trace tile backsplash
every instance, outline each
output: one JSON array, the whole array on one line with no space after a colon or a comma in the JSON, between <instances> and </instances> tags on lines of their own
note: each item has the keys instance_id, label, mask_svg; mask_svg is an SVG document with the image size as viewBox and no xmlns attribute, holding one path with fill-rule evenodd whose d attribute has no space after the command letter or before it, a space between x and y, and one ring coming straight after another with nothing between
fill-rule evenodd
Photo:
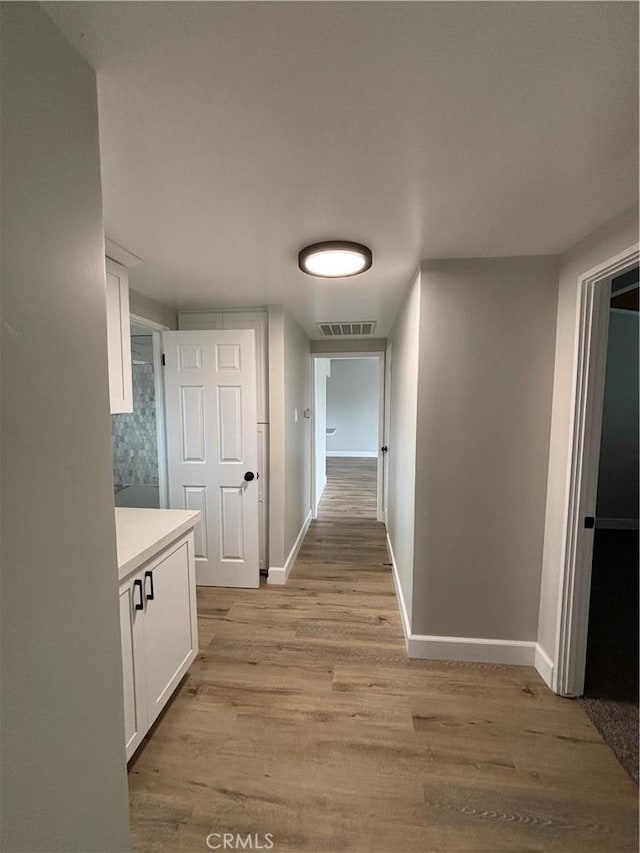
<instances>
[{"instance_id":1,"label":"tile backsplash","mask_svg":"<svg viewBox=\"0 0 640 853\"><path fill-rule=\"evenodd\" d=\"M156 425L156 408L153 364L146 363L140 364L134 363L132 367L133 373L133 412L129 413L112 415L112 441L114 480L115 488L131 484L158 484L158 459Z\"/></svg>"}]
</instances>

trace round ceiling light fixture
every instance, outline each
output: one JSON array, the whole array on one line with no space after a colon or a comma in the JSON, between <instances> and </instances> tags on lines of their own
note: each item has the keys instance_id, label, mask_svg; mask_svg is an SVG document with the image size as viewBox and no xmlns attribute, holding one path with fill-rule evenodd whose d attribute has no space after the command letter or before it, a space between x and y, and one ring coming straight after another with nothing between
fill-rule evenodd
<instances>
[{"instance_id":1,"label":"round ceiling light fixture","mask_svg":"<svg viewBox=\"0 0 640 853\"><path fill-rule=\"evenodd\" d=\"M298 263L300 270L307 274L319 277L330 278L343 278L358 275L369 269L372 265L372 252L368 247L354 242L333 240L312 244L302 249L298 256Z\"/></svg>"}]
</instances>

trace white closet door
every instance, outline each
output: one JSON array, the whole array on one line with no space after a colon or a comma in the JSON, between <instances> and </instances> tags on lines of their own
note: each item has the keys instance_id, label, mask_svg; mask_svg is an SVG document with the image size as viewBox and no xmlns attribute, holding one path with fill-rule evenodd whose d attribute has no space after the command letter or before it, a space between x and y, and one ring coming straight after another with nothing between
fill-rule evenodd
<instances>
[{"instance_id":1,"label":"white closet door","mask_svg":"<svg viewBox=\"0 0 640 853\"><path fill-rule=\"evenodd\" d=\"M199 584L219 586L259 587L258 520L258 488L257 469L255 335L252 330L233 331L184 331L163 333L164 369L169 497L169 507L201 510L202 516L195 533L196 579Z\"/></svg>"}]
</instances>

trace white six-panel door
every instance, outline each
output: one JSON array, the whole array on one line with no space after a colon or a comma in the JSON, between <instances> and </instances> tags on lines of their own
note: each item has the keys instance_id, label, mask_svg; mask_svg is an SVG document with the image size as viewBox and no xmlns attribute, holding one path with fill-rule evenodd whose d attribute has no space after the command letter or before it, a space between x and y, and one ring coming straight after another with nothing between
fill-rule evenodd
<instances>
[{"instance_id":1,"label":"white six-panel door","mask_svg":"<svg viewBox=\"0 0 640 853\"><path fill-rule=\"evenodd\" d=\"M174 508L199 509L203 515L195 531L196 580L198 584L220 586L259 587L258 522L258 470L257 465L255 335L253 330L185 331L163 333L169 507Z\"/></svg>"}]
</instances>

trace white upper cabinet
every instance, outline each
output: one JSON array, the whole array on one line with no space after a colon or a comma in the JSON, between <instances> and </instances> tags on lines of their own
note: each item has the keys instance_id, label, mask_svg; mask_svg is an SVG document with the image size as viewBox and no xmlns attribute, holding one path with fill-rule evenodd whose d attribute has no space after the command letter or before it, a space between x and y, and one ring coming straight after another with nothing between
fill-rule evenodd
<instances>
[{"instance_id":1,"label":"white upper cabinet","mask_svg":"<svg viewBox=\"0 0 640 853\"><path fill-rule=\"evenodd\" d=\"M131 352L128 273L125 267L107 258L106 263L106 294L110 407L111 413L133 412Z\"/></svg>"},{"instance_id":2,"label":"white upper cabinet","mask_svg":"<svg viewBox=\"0 0 640 853\"><path fill-rule=\"evenodd\" d=\"M256 354L257 419L257 423L268 423L269 419L268 408L268 325L267 312L263 310L249 311L245 310L204 311L182 312L178 314L178 323L180 331L201 330L238 330L251 329L255 330Z\"/></svg>"}]
</instances>

